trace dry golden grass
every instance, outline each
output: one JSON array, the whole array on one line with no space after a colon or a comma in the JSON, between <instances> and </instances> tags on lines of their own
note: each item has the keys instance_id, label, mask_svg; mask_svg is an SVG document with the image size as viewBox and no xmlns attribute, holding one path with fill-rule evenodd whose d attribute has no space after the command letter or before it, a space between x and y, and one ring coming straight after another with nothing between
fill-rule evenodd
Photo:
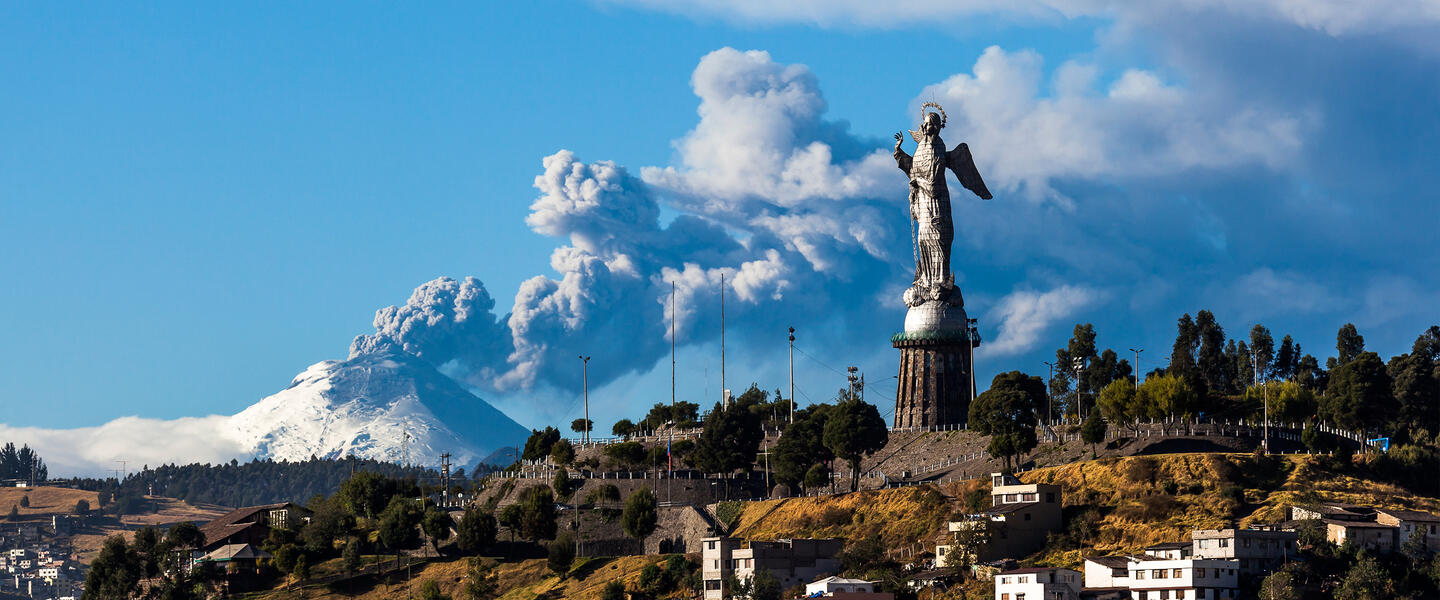
<instances>
[{"instance_id":1,"label":"dry golden grass","mask_svg":"<svg viewBox=\"0 0 1440 600\"><path fill-rule=\"evenodd\" d=\"M663 556L630 556L632 557L582 559L571 576L561 580L550 572L544 559L534 559L498 564L494 572L504 593L501 600L533 599L537 597L582 600L599 600L603 587L612 580L618 580L633 588L642 568L663 561ZM377 600L408 597L405 583L377 584L370 589L349 593L335 592L320 586L286 590L280 589L246 596L252 600ZM410 581L409 591L417 598L421 585L427 580L435 580L443 594L461 598L469 566L468 558L450 561L429 563L417 569Z\"/></svg>"},{"instance_id":2,"label":"dry golden grass","mask_svg":"<svg viewBox=\"0 0 1440 600\"><path fill-rule=\"evenodd\" d=\"M877 535L889 547L896 548L921 542L925 543L943 528L952 510L951 503L932 487L911 487L896 489L865 491L831 497L797 498L747 503L732 536L740 538L766 540L794 537L830 537L856 539Z\"/></svg>"},{"instance_id":3,"label":"dry golden grass","mask_svg":"<svg viewBox=\"0 0 1440 600\"><path fill-rule=\"evenodd\" d=\"M22 518L35 517L47 517L57 514L65 515L74 514L74 508L79 500L86 500L93 510L98 504L98 496L96 492L54 487L41 486L32 488L24 488L6 487L0 488L0 510L7 514L12 506L16 507ZM29 497L29 507L19 506L23 497Z\"/></svg>"}]
</instances>

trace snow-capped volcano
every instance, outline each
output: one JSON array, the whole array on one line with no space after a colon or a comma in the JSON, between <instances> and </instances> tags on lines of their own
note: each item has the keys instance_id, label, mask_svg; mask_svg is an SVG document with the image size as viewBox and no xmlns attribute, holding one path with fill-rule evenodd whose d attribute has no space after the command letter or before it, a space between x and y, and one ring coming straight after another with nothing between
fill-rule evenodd
<instances>
[{"instance_id":1,"label":"snow-capped volcano","mask_svg":"<svg viewBox=\"0 0 1440 600\"><path fill-rule=\"evenodd\" d=\"M229 418L229 432L258 458L301 460L311 457L330 458L355 457L425 465L438 465L441 453L450 452L453 465L469 465L503 447L522 445L529 431L419 358L401 352L360 355L345 361L325 361L313 365L297 376L287 389L268 397Z\"/></svg>"}]
</instances>

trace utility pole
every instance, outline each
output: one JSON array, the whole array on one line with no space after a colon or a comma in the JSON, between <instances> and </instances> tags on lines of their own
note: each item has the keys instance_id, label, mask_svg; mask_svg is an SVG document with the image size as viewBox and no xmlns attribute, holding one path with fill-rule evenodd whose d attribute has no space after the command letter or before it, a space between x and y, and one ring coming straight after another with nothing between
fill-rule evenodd
<instances>
[{"instance_id":1,"label":"utility pole","mask_svg":"<svg viewBox=\"0 0 1440 600\"><path fill-rule=\"evenodd\" d=\"M967 318L967 332L969 337L967 347L970 376L970 403L974 403L978 390L976 383L976 367L974 361L974 348L979 345L979 337L977 324L979 319L971 318ZM968 429L968 419L965 427Z\"/></svg>"},{"instance_id":2,"label":"utility pole","mask_svg":"<svg viewBox=\"0 0 1440 600\"><path fill-rule=\"evenodd\" d=\"M1135 355L1135 383L1136 391L1139 392L1140 380L1142 372L1140 366L1140 354L1145 350L1142 348L1138 349L1134 348L1129 348Z\"/></svg>"},{"instance_id":3,"label":"utility pole","mask_svg":"<svg viewBox=\"0 0 1440 600\"><path fill-rule=\"evenodd\" d=\"M451 454L447 452L441 454L442 465L442 482L443 488L442 495L442 499L444 506L449 507L450 503L450 465L449 461Z\"/></svg>"},{"instance_id":4,"label":"utility pole","mask_svg":"<svg viewBox=\"0 0 1440 600\"><path fill-rule=\"evenodd\" d=\"M1086 360L1082 357L1077 357L1073 359L1072 364L1075 375L1076 401L1077 423L1083 420L1083 413L1082 408L1083 400L1081 392L1081 373Z\"/></svg>"},{"instance_id":5,"label":"utility pole","mask_svg":"<svg viewBox=\"0 0 1440 600\"><path fill-rule=\"evenodd\" d=\"M590 440L589 429L591 429L588 408L588 361L592 358L589 356L577 355L583 362L582 370L583 374L584 417L587 425L584 438L584 442L588 444Z\"/></svg>"},{"instance_id":6,"label":"utility pole","mask_svg":"<svg viewBox=\"0 0 1440 600\"><path fill-rule=\"evenodd\" d=\"M671 330L672 352L672 386L671 415L673 421L674 413L676 398L676 321L677 316L675 300L676 290L675 284L672 280L671 309Z\"/></svg>"},{"instance_id":7,"label":"utility pole","mask_svg":"<svg viewBox=\"0 0 1440 600\"><path fill-rule=\"evenodd\" d=\"M793 425L795 406L794 378L793 355L794 353L795 329L792 325L789 329L789 392L790 408L789 423Z\"/></svg>"},{"instance_id":8,"label":"utility pole","mask_svg":"<svg viewBox=\"0 0 1440 600\"><path fill-rule=\"evenodd\" d=\"M1268 454L1268 385L1262 391L1263 416L1262 439L1262 446L1264 454ZM1252 348L1251 354L1252 364L1252 378L1256 387L1261 386L1261 377L1258 362L1258 357Z\"/></svg>"},{"instance_id":9,"label":"utility pole","mask_svg":"<svg viewBox=\"0 0 1440 600\"><path fill-rule=\"evenodd\" d=\"M1048 361L1041 361L1048 366L1048 378L1046 384L1046 399L1047 409L1045 421L1047 425L1053 426L1053 413L1052 398L1050 390L1050 382L1054 377L1054 372L1055 364Z\"/></svg>"}]
</instances>

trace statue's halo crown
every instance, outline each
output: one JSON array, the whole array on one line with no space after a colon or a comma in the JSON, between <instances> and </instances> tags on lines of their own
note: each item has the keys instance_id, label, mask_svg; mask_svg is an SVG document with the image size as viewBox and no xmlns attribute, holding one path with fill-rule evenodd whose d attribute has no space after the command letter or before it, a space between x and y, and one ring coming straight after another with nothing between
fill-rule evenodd
<instances>
[{"instance_id":1,"label":"statue's halo crown","mask_svg":"<svg viewBox=\"0 0 1440 600\"><path fill-rule=\"evenodd\" d=\"M935 108L941 117L941 128L945 127L947 120L946 114L942 107L937 103L933 102L926 102L922 104L920 114L920 120L922 124L925 121L927 108Z\"/></svg>"},{"instance_id":2,"label":"statue's halo crown","mask_svg":"<svg viewBox=\"0 0 1440 600\"><path fill-rule=\"evenodd\" d=\"M920 123L924 124L927 114L926 108L933 108L937 111L941 118L941 122L940 126L943 130L947 121L947 117L945 112L939 104L934 102L926 102L922 104L920 112ZM908 130L912 139L918 144L921 140L920 130Z\"/></svg>"}]
</instances>

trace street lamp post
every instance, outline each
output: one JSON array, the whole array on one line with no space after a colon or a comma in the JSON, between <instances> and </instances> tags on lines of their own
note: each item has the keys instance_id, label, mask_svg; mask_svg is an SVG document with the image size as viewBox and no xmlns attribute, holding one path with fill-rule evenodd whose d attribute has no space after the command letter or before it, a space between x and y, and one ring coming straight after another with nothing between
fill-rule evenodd
<instances>
[{"instance_id":1,"label":"street lamp post","mask_svg":"<svg viewBox=\"0 0 1440 600\"><path fill-rule=\"evenodd\" d=\"M789 402L790 406L789 423L793 425L794 419L795 402L794 381L794 374L793 359L795 335L795 329L793 326L788 328L789 332Z\"/></svg>"},{"instance_id":2,"label":"street lamp post","mask_svg":"<svg viewBox=\"0 0 1440 600\"><path fill-rule=\"evenodd\" d=\"M584 438L584 442L588 444L590 440L590 435L589 430L591 429L588 408L588 363L591 358L591 356L577 355L583 362L582 371L583 369L583 381L584 415L586 425L587 425Z\"/></svg>"},{"instance_id":3,"label":"street lamp post","mask_svg":"<svg viewBox=\"0 0 1440 600\"><path fill-rule=\"evenodd\" d=\"M1085 361L1084 357L1077 357L1072 360L1072 365L1075 375L1076 398L1077 418L1077 422L1083 419L1081 384L1081 373L1084 367Z\"/></svg>"},{"instance_id":4,"label":"street lamp post","mask_svg":"<svg viewBox=\"0 0 1440 600\"><path fill-rule=\"evenodd\" d=\"M1145 350L1142 348L1138 349L1134 348L1129 348L1135 355L1136 360L1135 363L1135 384L1137 393L1139 391L1140 379L1142 372L1140 366L1140 354Z\"/></svg>"},{"instance_id":5,"label":"street lamp post","mask_svg":"<svg viewBox=\"0 0 1440 600\"><path fill-rule=\"evenodd\" d=\"M1053 426L1053 412L1052 397L1050 391L1050 383L1054 376L1054 363L1047 361L1041 361L1047 365L1048 373L1048 378L1046 384L1046 399L1047 409L1045 422L1047 426Z\"/></svg>"}]
</instances>

